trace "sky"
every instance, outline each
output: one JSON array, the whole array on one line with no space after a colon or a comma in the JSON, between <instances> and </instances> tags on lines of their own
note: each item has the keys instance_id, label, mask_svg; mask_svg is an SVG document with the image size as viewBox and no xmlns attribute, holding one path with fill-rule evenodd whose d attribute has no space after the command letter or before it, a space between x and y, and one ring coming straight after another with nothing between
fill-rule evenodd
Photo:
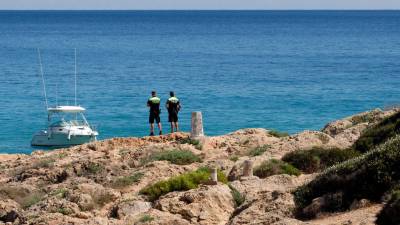
<instances>
[{"instance_id":1,"label":"sky","mask_svg":"<svg viewBox=\"0 0 400 225\"><path fill-rule=\"evenodd\" d=\"M76 10L93 9L111 9L109 10L123 9L127 10L132 9L213 9L400 9L400 0L0 0L0 9L72 9Z\"/></svg>"}]
</instances>

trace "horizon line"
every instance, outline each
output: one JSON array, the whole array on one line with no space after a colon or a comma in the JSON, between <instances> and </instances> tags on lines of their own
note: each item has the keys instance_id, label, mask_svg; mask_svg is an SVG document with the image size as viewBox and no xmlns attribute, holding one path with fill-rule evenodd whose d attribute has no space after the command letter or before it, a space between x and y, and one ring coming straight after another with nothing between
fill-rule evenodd
<instances>
[{"instance_id":1,"label":"horizon line","mask_svg":"<svg viewBox=\"0 0 400 225\"><path fill-rule=\"evenodd\" d=\"M386 8L378 9L370 9L355 8L353 9L349 8L339 9L341 8L335 9L317 9L319 8L311 9L189 9L191 8L185 9L1 9L0 7L0 11L400 11L400 8L396 9L384 9Z\"/></svg>"}]
</instances>

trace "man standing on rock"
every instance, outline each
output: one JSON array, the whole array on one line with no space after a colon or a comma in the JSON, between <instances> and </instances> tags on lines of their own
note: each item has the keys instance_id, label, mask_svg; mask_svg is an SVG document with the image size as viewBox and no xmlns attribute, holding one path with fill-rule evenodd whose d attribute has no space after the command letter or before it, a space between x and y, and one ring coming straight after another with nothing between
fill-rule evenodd
<instances>
[{"instance_id":1,"label":"man standing on rock","mask_svg":"<svg viewBox=\"0 0 400 225\"><path fill-rule=\"evenodd\" d=\"M170 93L170 98L168 99L166 103L166 107L168 111L168 121L170 122L171 126L171 133L173 133L175 127L175 131L178 132L179 130L178 118L178 114L181 108L179 99L176 97L174 92L172 90Z\"/></svg>"},{"instance_id":2,"label":"man standing on rock","mask_svg":"<svg viewBox=\"0 0 400 225\"><path fill-rule=\"evenodd\" d=\"M148 106L150 110L149 113L150 132L150 136L154 136L154 120L155 120L158 126L159 130L159 135L162 135L162 127L160 119L160 112L161 114L160 107L160 98L157 97L156 92L157 91L152 91L151 94L152 96L148 99L147 104L147 108Z\"/></svg>"}]
</instances>

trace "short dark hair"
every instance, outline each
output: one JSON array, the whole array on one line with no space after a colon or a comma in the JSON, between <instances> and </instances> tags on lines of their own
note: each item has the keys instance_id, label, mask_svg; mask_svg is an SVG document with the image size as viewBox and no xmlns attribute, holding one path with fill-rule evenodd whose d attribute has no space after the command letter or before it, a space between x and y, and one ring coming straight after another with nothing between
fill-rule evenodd
<instances>
[{"instance_id":1,"label":"short dark hair","mask_svg":"<svg viewBox=\"0 0 400 225\"><path fill-rule=\"evenodd\" d=\"M171 97L175 96L175 93L172 91L170 91L170 95Z\"/></svg>"},{"instance_id":2,"label":"short dark hair","mask_svg":"<svg viewBox=\"0 0 400 225\"><path fill-rule=\"evenodd\" d=\"M154 96L156 95L156 91L152 91L151 93L153 97Z\"/></svg>"}]
</instances>

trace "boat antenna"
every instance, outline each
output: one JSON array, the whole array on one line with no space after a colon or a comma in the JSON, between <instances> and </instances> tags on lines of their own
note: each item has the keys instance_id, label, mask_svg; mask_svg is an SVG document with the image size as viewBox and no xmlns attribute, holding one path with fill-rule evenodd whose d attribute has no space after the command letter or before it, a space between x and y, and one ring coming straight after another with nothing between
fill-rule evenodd
<instances>
[{"instance_id":1,"label":"boat antenna","mask_svg":"<svg viewBox=\"0 0 400 225\"><path fill-rule=\"evenodd\" d=\"M40 68L40 72L42 80L43 87L44 97L45 97L46 109L48 109L48 102L47 97L46 86L44 77L43 68L41 56L40 50L38 47L37 52L38 50L38 56Z\"/></svg>"},{"instance_id":2,"label":"boat antenna","mask_svg":"<svg viewBox=\"0 0 400 225\"><path fill-rule=\"evenodd\" d=\"M76 47L74 50L75 66L75 70L74 83L75 93L75 97L74 102L75 100L75 106L77 106L77 56Z\"/></svg>"},{"instance_id":3,"label":"boat antenna","mask_svg":"<svg viewBox=\"0 0 400 225\"><path fill-rule=\"evenodd\" d=\"M56 105L58 108L58 83L56 83Z\"/></svg>"}]
</instances>

